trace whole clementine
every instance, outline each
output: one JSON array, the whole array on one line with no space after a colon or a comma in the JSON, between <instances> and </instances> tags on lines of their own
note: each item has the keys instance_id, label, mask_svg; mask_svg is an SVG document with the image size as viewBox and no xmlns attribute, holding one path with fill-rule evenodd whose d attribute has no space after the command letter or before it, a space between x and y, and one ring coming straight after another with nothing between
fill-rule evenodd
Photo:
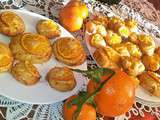
<instances>
[{"instance_id":1,"label":"whole clementine","mask_svg":"<svg viewBox=\"0 0 160 120\"><path fill-rule=\"evenodd\" d=\"M74 32L78 30L82 27L83 23L83 18L77 14L79 14L79 12L76 7L74 7L71 9L67 7L66 7L62 9L59 14L59 18L60 22L65 28L71 32Z\"/></svg>"},{"instance_id":2,"label":"whole clementine","mask_svg":"<svg viewBox=\"0 0 160 120\"><path fill-rule=\"evenodd\" d=\"M98 113L99 113L104 116L114 117L125 113L126 112L131 108L134 102L135 98L135 84L133 79L124 72L120 70L115 70L116 73L115 74L112 78L108 80L103 87L97 94L94 99L94 100L96 103ZM97 88L100 85L91 80L90 80L87 87L87 90L89 94L93 93ZM102 75L101 82L102 82L107 79L110 75L108 74L103 76Z\"/></svg>"},{"instance_id":3,"label":"whole clementine","mask_svg":"<svg viewBox=\"0 0 160 120\"><path fill-rule=\"evenodd\" d=\"M71 10L73 6L74 7L77 7L79 9L80 13L79 15L81 15L83 19L87 18L89 13L88 11L88 7L87 6L83 1L79 0L72 0L67 4L67 8L68 6Z\"/></svg>"},{"instance_id":4,"label":"whole clementine","mask_svg":"<svg viewBox=\"0 0 160 120\"><path fill-rule=\"evenodd\" d=\"M93 107L89 104L84 104L78 117L77 120L96 120L96 111L94 107ZM73 96L72 96L69 98L68 99L64 104L63 110L64 120L73 120L74 115L77 109L77 106L76 105L68 106L68 103L72 101L72 100L78 96L75 95Z\"/></svg>"}]
</instances>

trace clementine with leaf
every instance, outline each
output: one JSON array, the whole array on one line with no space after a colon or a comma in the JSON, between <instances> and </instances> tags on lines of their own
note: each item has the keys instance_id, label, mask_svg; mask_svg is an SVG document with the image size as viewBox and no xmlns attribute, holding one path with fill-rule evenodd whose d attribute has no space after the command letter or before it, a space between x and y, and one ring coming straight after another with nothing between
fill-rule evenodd
<instances>
[{"instance_id":1,"label":"clementine with leaf","mask_svg":"<svg viewBox=\"0 0 160 120\"><path fill-rule=\"evenodd\" d=\"M75 114L77 109L77 105L74 105L70 104L73 99L77 98L77 96L75 95L73 96L70 97L70 99L69 97L67 101L65 101L63 109L64 120L75 120L75 116L77 114ZM86 103L86 104L83 105L81 110L77 118L76 119L77 120L96 120L96 111L94 107L92 107L92 105Z\"/></svg>"},{"instance_id":2,"label":"clementine with leaf","mask_svg":"<svg viewBox=\"0 0 160 120\"><path fill-rule=\"evenodd\" d=\"M114 117L123 114L129 110L132 106L134 102L135 98L135 87L134 80L124 72L120 70L116 70L115 73L115 75L109 80L108 81L103 87L96 95L94 99L97 107L98 113L105 116ZM101 80L101 82L107 79L108 77L107 73L106 76L105 74ZM90 86L90 87L88 85L88 90L91 94L92 91L93 87ZM95 89L100 85L96 84L98 85L94 86L94 89ZM95 85L95 83L89 83L89 85ZM93 82L95 81L90 81Z\"/></svg>"}]
</instances>

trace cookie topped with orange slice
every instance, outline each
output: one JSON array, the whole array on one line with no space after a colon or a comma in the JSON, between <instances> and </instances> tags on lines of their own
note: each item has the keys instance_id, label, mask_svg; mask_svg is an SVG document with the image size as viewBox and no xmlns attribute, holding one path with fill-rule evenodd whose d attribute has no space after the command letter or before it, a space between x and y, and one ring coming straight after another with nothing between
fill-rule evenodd
<instances>
[{"instance_id":1,"label":"cookie topped with orange slice","mask_svg":"<svg viewBox=\"0 0 160 120\"><path fill-rule=\"evenodd\" d=\"M60 36L61 32L59 27L57 23L52 20L42 20L38 21L38 22L36 26L37 32L40 34L45 36L50 39L56 37Z\"/></svg>"},{"instance_id":2,"label":"cookie topped with orange slice","mask_svg":"<svg viewBox=\"0 0 160 120\"><path fill-rule=\"evenodd\" d=\"M10 47L13 54L15 58L15 59L25 61L25 60L30 61L33 63L40 63L48 61L50 58L52 53L51 44L50 42L45 36L33 33L24 33L24 34L13 37L10 43Z\"/></svg>"},{"instance_id":3,"label":"cookie topped with orange slice","mask_svg":"<svg viewBox=\"0 0 160 120\"><path fill-rule=\"evenodd\" d=\"M0 72L8 71L10 68L12 64L13 60L13 58L10 50L7 45L3 44L5 43L0 42Z\"/></svg>"},{"instance_id":4,"label":"cookie topped with orange slice","mask_svg":"<svg viewBox=\"0 0 160 120\"><path fill-rule=\"evenodd\" d=\"M76 81L74 77L73 71L66 67L55 67L51 69L47 74L46 78L49 83L49 84L51 87L57 89L55 90L63 91L63 92L72 90L76 85Z\"/></svg>"},{"instance_id":5,"label":"cookie topped with orange slice","mask_svg":"<svg viewBox=\"0 0 160 120\"><path fill-rule=\"evenodd\" d=\"M24 32L25 30L25 25L21 17L16 14L16 13L8 11L4 11L6 12L2 12L0 15L0 29L1 33L2 33L8 36L15 36Z\"/></svg>"},{"instance_id":6,"label":"cookie topped with orange slice","mask_svg":"<svg viewBox=\"0 0 160 120\"><path fill-rule=\"evenodd\" d=\"M11 72L11 73L16 80L25 85L32 85L37 83L40 79L40 75L37 69L31 62L27 61L21 61L17 63L12 67Z\"/></svg>"},{"instance_id":7,"label":"cookie topped with orange slice","mask_svg":"<svg viewBox=\"0 0 160 120\"><path fill-rule=\"evenodd\" d=\"M64 63L71 66L76 65L81 65L86 59L86 54L80 42L77 40L73 38L69 37L64 37L57 39L53 44L53 52L55 56L55 58Z\"/></svg>"}]
</instances>

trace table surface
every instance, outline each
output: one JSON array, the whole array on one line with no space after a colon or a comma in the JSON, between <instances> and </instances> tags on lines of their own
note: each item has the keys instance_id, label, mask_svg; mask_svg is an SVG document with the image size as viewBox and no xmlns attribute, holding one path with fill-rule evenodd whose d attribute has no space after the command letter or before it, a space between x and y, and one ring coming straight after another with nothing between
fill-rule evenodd
<instances>
[{"instance_id":1,"label":"table surface","mask_svg":"<svg viewBox=\"0 0 160 120\"><path fill-rule=\"evenodd\" d=\"M123 2L131 8L138 12L142 15L147 19L154 23L155 24L159 26L160 26L160 0L147 0L149 1L145 0L123 0ZM28 113L26 114L28 115L21 119L22 120L28 120L26 119L30 118L32 119L34 115L36 108L37 110L38 105L33 105L31 109L33 109ZM3 107L0 107L0 120L5 120L6 114L8 112L6 107L5 106L1 106ZM1 2L0 5L0 9L3 8L8 8L11 6L9 5L5 5L7 4L5 3L12 4L11 0L3 0L4 2ZM107 118L106 116L105 120L108 120L113 118ZM21 0L14 0L18 2ZM7 1L8 1L10 2L5 2ZM155 120L157 119L155 118L154 118ZM28 0L23 0L26 1ZM42 7L44 6L39 6ZM41 0L43 1L45 0Z\"/></svg>"}]
</instances>

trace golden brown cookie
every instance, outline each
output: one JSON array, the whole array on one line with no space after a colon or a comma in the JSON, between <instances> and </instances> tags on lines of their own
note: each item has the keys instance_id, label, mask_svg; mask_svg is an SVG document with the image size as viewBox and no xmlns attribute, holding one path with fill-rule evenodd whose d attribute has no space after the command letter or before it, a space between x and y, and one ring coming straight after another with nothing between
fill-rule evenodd
<instances>
[{"instance_id":1,"label":"golden brown cookie","mask_svg":"<svg viewBox=\"0 0 160 120\"><path fill-rule=\"evenodd\" d=\"M96 47L97 48L102 46L106 46L106 44L105 40L102 35L96 33L96 34L91 35L90 40L89 38L89 42L92 47Z\"/></svg>"},{"instance_id":2,"label":"golden brown cookie","mask_svg":"<svg viewBox=\"0 0 160 120\"><path fill-rule=\"evenodd\" d=\"M160 76L156 73L150 71L146 71L148 72L145 72L138 76L138 78L140 81L140 85L149 92L153 95L158 96L156 97L160 97Z\"/></svg>"},{"instance_id":3,"label":"golden brown cookie","mask_svg":"<svg viewBox=\"0 0 160 120\"><path fill-rule=\"evenodd\" d=\"M38 22L36 26L37 32L40 34L45 36L50 39L56 37L60 36L61 32L59 27L57 23L52 20L42 20L38 21Z\"/></svg>"},{"instance_id":4,"label":"golden brown cookie","mask_svg":"<svg viewBox=\"0 0 160 120\"><path fill-rule=\"evenodd\" d=\"M108 47L103 47L97 48L93 55L96 61L101 67L108 68L112 68L114 69L119 68L118 63L120 59L120 55L113 49L111 47L107 46Z\"/></svg>"},{"instance_id":5,"label":"golden brown cookie","mask_svg":"<svg viewBox=\"0 0 160 120\"><path fill-rule=\"evenodd\" d=\"M143 64L144 64L147 70L155 71L159 70L160 66L160 57L156 54L154 54L150 56L144 55L142 58Z\"/></svg>"},{"instance_id":6,"label":"golden brown cookie","mask_svg":"<svg viewBox=\"0 0 160 120\"><path fill-rule=\"evenodd\" d=\"M130 42L126 42L125 45L127 48L130 54L130 56L132 56L140 59L142 55L142 54L139 47L135 44Z\"/></svg>"},{"instance_id":7,"label":"golden brown cookie","mask_svg":"<svg viewBox=\"0 0 160 120\"><path fill-rule=\"evenodd\" d=\"M130 54L128 50L126 45L123 43L119 44L117 44L112 46L114 50L115 49L120 55L120 56L125 57L123 56L130 57Z\"/></svg>"},{"instance_id":8,"label":"golden brown cookie","mask_svg":"<svg viewBox=\"0 0 160 120\"><path fill-rule=\"evenodd\" d=\"M141 50L145 55L150 55L148 56L153 55L154 52L156 47L155 44L155 42L151 36L143 34L142 34L138 36L139 46Z\"/></svg>"},{"instance_id":9,"label":"golden brown cookie","mask_svg":"<svg viewBox=\"0 0 160 120\"><path fill-rule=\"evenodd\" d=\"M75 80L73 72L69 68L65 67L55 67L51 69L48 73L46 77L47 81L48 81L50 86L53 88L54 88L59 91L62 91L63 92L72 90L76 85L76 80Z\"/></svg>"},{"instance_id":10,"label":"golden brown cookie","mask_svg":"<svg viewBox=\"0 0 160 120\"><path fill-rule=\"evenodd\" d=\"M123 68L126 73L132 76L136 76L142 73L143 71L144 73L145 67L141 61L141 60L138 59L134 57L124 57L122 58L121 59L121 63Z\"/></svg>"},{"instance_id":11,"label":"golden brown cookie","mask_svg":"<svg viewBox=\"0 0 160 120\"><path fill-rule=\"evenodd\" d=\"M38 34L30 33L26 33L13 37L9 45L15 59L23 61L29 61L33 63L42 63L47 61L51 58L52 50L50 41L44 36Z\"/></svg>"},{"instance_id":12,"label":"golden brown cookie","mask_svg":"<svg viewBox=\"0 0 160 120\"><path fill-rule=\"evenodd\" d=\"M121 35L120 37L117 33L112 32L114 31L108 30L107 32L106 39L106 43L108 43L110 45L120 44L122 41Z\"/></svg>"},{"instance_id":13,"label":"golden brown cookie","mask_svg":"<svg viewBox=\"0 0 160 120\"><path fill-rule=\"evenodd\" d=\"M81 65L86 59L86 54L80 42L77 40L73 38L69 37L62 37L64 38L60 38L56 40L53 44L53 52L56 59L68 65L72 66L77 65Z\"/></svg>"},{"instance_id":14,"label":"golden brown cookie","mask_svg":"<svg viewBox=\"0 0 160 120\"><path fill-rule=\"evenodd\" d=\"M0 42L0 72L8 71L10 68L12 64L13 60L13 58L10 50L7 45L3 44L5 43Z\"/></svg>"},{"instance_id":15,"label":"golden brown cookie","mask_svg":"<svg viewBox=\"0 0 160 120\"><path fill-rule=\"evenodd\" d=\"M16 13L8 11L4 11L6 12L2 12L0 15L0 29L1 33L2 33L8 36L15 36L24 32L25 30L25 26L24 22L21 17L16 14Z\"/></svg>"},{"instance_id":16,"label":"golden brown cookie","mask_svg":"<svg viewBox=\"0 0 160 120\"><path fill-rule=\"evenodd\" d=\"M37 83L40 79L40 75L37 69L33 64L28 61L24 61L23 63L22 61L17 63L12 67L11 72L11 73L16 80L25 85L33 85Z\"/></svg>"},{"instance_id":17,"label":"golden brown cookie","mask_svg":"<svg viewBox=\"0 0 160 120\"><path fill-rule=\"evenodd\" d=\"M138 35L134 32L133 32L129 35L128 40L131 42L137 44L139 44Z\"/></svg>"}]
</instances>

